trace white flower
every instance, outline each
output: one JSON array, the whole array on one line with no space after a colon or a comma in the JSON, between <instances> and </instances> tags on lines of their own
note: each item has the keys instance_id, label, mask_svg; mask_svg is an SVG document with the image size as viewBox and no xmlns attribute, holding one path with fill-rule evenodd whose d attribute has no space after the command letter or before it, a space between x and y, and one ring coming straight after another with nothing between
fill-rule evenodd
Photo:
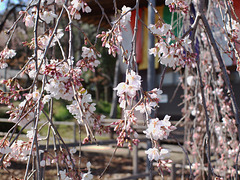
<instances>
[{"instance_id":1,"label":"white flower","mask_svg":"<svg viewBox=\"0 0 240 180\"><path fill-rule=\"evenodd\" d=\"M169 150L165 149L161 149L160 154L160 159L164 159L170 157Z\"/></svg>"},{"instance_id":2,"label":"white flower","mask_svg":"<svg viewBox=\"0 0 240 180\"><path fill-rule=\"evenodd\" d=\"M51 11L44 11L42 16L41 17L48 25L54 18L58 18L56 17L58 16Z\"/></svg>"},{"instance_id":3,"label":"white flower","mask_svg":"<svg viewBox=\"0 0 240 180\"><path fill-rule=\"evenodd\" d=\"M126 76L127 81L128 79L129 85L133 85L140 89L141 83L141 76L137 75L132 69L129 75L129 72Z\"/></svg>"},{"instance_id":4,"label":"white flower","mask_svg":"<svg viewBox=\"0 0 240 180\"><path fill-rule=\"evenodd\" d=\"M86 6L84 10L85 10L86 13L89 13L93 10L88 6Z\"/></svg>"},{"instance_id":5,"label":"white flower","mask_svg":"<svg viewBox=\"0 0 240 180\"><path fill-rule=\"evenodd\" d=\"M169 53L165 56L162 57L160 61L160 63L166 65L164 66L175 67L177 63L177 60L174 56L174 49L172 48L171 47Z\"/></svg>"},{"instance_id":6,"label":"white flower","mask_svg":"<svg viewBox=\"0 0 240 180\"><path fill-rule=\"evenodd\" d=\"M167 32L172 29L171 25L167 24L164 24L160 27L156 27L155 25L151 24L147 27L152 31L152 33L157 35L160 36L166 36Z\"/></svg>"},{"instance_id":7,"label":"white flower","mask_svg":"<svg viewBox=\"0 0 240 180\"><path fill-rule=\"evenodd\" d=\"M126 83L122 82L118 84L117 87L116 87L112 90L117 90L117 95L120 96L124 93L126 92L127 88L128 85Z\"/></svg>"},{"instance_id":8,"label":"white flower","mask_svg":"<svg viewBox=\"0 0 240 180\"><path fill-rule=\"evenodd\" d=\"M89 172L82 174L82 180L92 180L93 179L93 175Z\"/></svg>"},{"instance_id":9,"label":"white flower","mask_svg":"<svg viewBox=\"0 0 240 180\"><path fill-rule=\"evenodd\" d=\"M27 135L26 135L29 139L33 139L34 137L34 129L32 128L31 130L27 131ZM37 138L41 137L39 136L41 135L37 134Z\"/></svg>"},{"instance_id":10,"label":"white flower","mask_svg":"<svg viewBox=\"0 0 240 180\"><path fill-rule=\"evenodd\" d=\"M100 61L98 60L93 61L95 62L90 63L92 66L97 67L100 63Z\"/></svg>"},{"instance_id":11,"label":"white flower","mask_svg":"<svg viewBox=\"0 0 240 180\"><path fill-rule=\"evenodd\" d=\"M3 69L8 67L8 65L9 64L5 63L0 62L0 69Z\"/></svg>"},{"instance_id":12,"label":"white flower","mask_svg":"<svg viewBox=\"0 0 240 180\"><path fill-rule=\"evenodd\" d=\"M128 82L128 84L127 84L123 82L119 83L114 89L115 90L117 90L117 95L120 96L124 94L125 92L128 96L133 97L135 96L137 91L140 90L141 84L141 76L138 75L137 76L135 72L131 70L131 72L126 75L126 78Z\"/></svg>"},{"instance_id":13,"label":"white flower","mask_svg":"<svg viewBox=\"0 0 240 180\"><path fill-rule=\"evenodd\" d=\"M56 36L54 37L54 44L57 41L57 39L61 39L64 35L63 29L57 29ZM57 39L56 38L57 38Z\"/></svg>"},{"instance_id":14,"label":"white flower","mask_svg":"<svg viewBox=\"0 0 240 180\"><path fill-rule=\"evenodd\" d=\"M96 56L93 49L92 48L88 48L84 46L82 48L82 57L85 58L90 58L88 59L92 58L96 59Z\"/></svg>"},{"instance_id":15,"label":"white flower","mask_svg":"<svg viewBox=\"0 0 240 180\"><path fill-rule=\"evenodd\" d=\"M29 74L29 77L33 79L37 73L36 70L33 70L29 71L28 76Z\"/></svg>"},{"instance_id":16,"label":"white flower","mask_svg":"<svg viewBox=\"0 0 240 180\"><path fill-rule=\"evenodd\" d=\"M73 5L73 8L77 9L79 12L81 8L84 7L84 2L83 1L79 2L79 0L74 0L70 3Z\"/></svg>"},{"instance_id":17,"label":"white flower","mask_svg":"<svg viewBox=\"0 0 240 180\"><path fill-rule=\"evenodd\" d=\"M149 94L152 99L159 99L160 101L161 97L161 94L164 92L158 88L154 88L151 92L153 93Z\"/></svg>"},{"instance_id":18,"label":"white flower","mask_svg":"<svg viewBox=\"0 0 240 180\"><path fill-rule=\"evenodd\" d=\"M160 43L156 43L155 46L159 48L158 55L159 57L166 56L168 52L168 50L167 46L165 42L158 42Z\"/></svg>"},{"instance_id":19,"label":"white flower","mask_svg":"<svg viewBox=\"0 0 240 180\"><path fill-rule=\"evenodd\" d=\"M87 166L88 171L89 172L82 174L82 176L81 176L83 180L92 180L93 179L93 175L92 175L90 170L91 164L90 162L87 162L86 166Z\"/></svg>"},{"instance_id":20,"label":"white flower","mask_svg":"<svg viewBox=\"0 0 240 180\"><path fill-rule=\"evenodd\" d=\"M33 16L31 15L27 15L24 19L25 25L28 27L33 27L34 25Z\"/></svg>"},{"instance_id":21,"label":"white flower","mask_svg":"<svg viewBox=\"0 0 240 180\"><path fill-rule=\"evenodd\" d=\"M50 101L51 97L50 95L45 95L42 102L44 103L42 104L45 104Z\"/></svg>"},{"instance_id":22,"label":"white flower","mask_svg":"<svg viewBox=\"0 0 240 180\"><path fill-rule=\"evenodd\" d=\"M13 151L12 150L10 147L6 146L1 148L0 149L0 153L5 154L7 154Z\"/></svg>"},{"instance_id":23,"label":"white flower","mask_svg":"<svg viewBox=\"0 0 240 180\"><path fill-rule=\"evenodd\" d=\"M150 148L146 151L144 152L148 155L148 159L151 161L154 160L158 161L160 158L160 154L158 149L154 147L155 148Z\"/></svg>"},{"instance_id":24,"label":"white flower","mask_svg":"<svg viewBox=\"0 0 240 180\"><path fill-rule=\"evenodd\" d=\"M79 20L81 19L81 15L77 10L74 14L74 19Z\"/></svg>"},{"instance_id":25,"label":"white flower","mask_svg":"<svg viewBox=\"0 0 240 180\"><path fill-rule=\"evenodd\" d=\"M4 58L7 59L12 58L16 55L16 51L12 49L5 49L6 51L5 50L5 54Z\"/></svg>"},{"instance_id":26,"label":"white flower","mask_svg":"<svg viewBox=\"0 0 240 180\"><path fill-rule=\"evenodd\" d=\"M139 112L141 113L145 113L146 111L146 109L149 114L150 114L152 110L152 106L153 107L155 107L156 104L154 104L154 106L152 104L154 102L149 102L151 103L146 103L146 105L143 103L142 103L135 108L135 110L141 111Z\"/></svg>"},{"instance_id":27,"label":"white flower","mask_svg":"<svg viewBox=\"0 0 240 180\"><path fill-rule=\"evenodd\" d=\"M127 85L127 87L126 92L128 96L133 97L136 95L137 90L141 89L140 88L134 85Z\"/></svg>"},{"instance_id":28,"label":"white flower","mask_svg":"<svg viewBox=\"0 0 240 180\"><path fill-rule=\"evenodd\" d=\"M129 21L131 20L131 10L130 12L131 8L130 7L126 7L125 4L122 8L122 12L121 15L124 15L120 21L121 24L125 26L128 22ZM125 14L126 13L128 14Z\"/></svg>"},{"instance_id":29,"label":"white flower","mask_svg":"<svg viewBox=\"0 0 240 180\"><path fill-rule=\"evenodd\" d=\"M41 167L45 167L46 163L45 159L44 161L43 159L41 162L40 160L40 165Z\"/></svg>"},{"instance_id":30,"label":"white flower","mask_svg":"<svg viewBox=\"0 0 240 180\"><path fill-rule=\"evenodd\" d=\"M195 80L194 76L188 76L186 79L188 85L190 86L194 86L195 84Z\"/></svg>"},{"instance_id":31,"label":"white flower","mask_svg":"<svg viewBox=\"0 0 240 180\"><path fill-rule=\"evenodd\" d=\"M183 44L187 50L188 49L190 48L189 44L190 45L192 41L189 39L189 35L185 37L184 36L183 42Z\"/></svg>"},{"instance_id":32,"label":"white flower","mask_svg":"<svg viewBox=\"0 0 240 180\"><path fill-rule=\"evenodd\" d=\"M87 166L88 171L90 171L91 163L92 162L87 162L86 166Z\"/></svg>"},{"instance_id":33,"label":"white flower","mask_svg":"<svg viewBox=\"0 0 240 180\"><path fill-rule=\"evenodd\" d=\"M73 149L70 149L70 153L73 154L75 154L77 150L75 148L71 148Z\"/></svg>"},{"instance_id":34,"label":"white flower","mask_svg":"<svg viewBox=\"0 0 240 180\"><path fill-rule=\"evenodd\" d=\"M122 95L121 95L119 99L119 104L120 102L119 106L120 108L125 109L126 107L126 103L127 103L124 97L126 96Z\"/></svg>"},{"instance_id":35,"label":"white flower","mask_svg":"<svg viewBox=\"0 0 240 180\"><path fill-rule=\"evenodd\" d=\"M158 52L157 49L158 48L152 48L150 49L149 50L149 54L152 55L153 53L154 57L156 57Z\"/></svg>"},{"instance_id":36,"label":"white flower","mask_svg":"<svg viewBox=\"0 0 240 180\"><path fill-rule=\"evenodd\" d=\"M160 29L160 33L161 31L162 35L166 35L168 31L172 29L171 25L167 24L163 24L161 28Z\"/></svg>"},{"instance_id":37,"label":"white flower","mask_svg":"<svg viewBox=\"0 0 240 180\"><path fill-rule=\"evenodd\" d=\"M32 95L33 100L36 101L39 99L40 94L38 90L37 90L33 92Z\"/></svg>"},{"instance_id":38,"label":"white flower","mask_svg":"<svg viewBox=\"0 0 240 180\"><path fill-rule=\"evenodd\" d=\"M81 102L82 104L92 102L92 99L91 94L87 94L87 90L83 95Z\"/></svg>"},{"instance_id":39,"label":"white flower","mask_svg":"<svg viewBox=\"0 0 240 180\"><path fill-rule=\"evenodd\" d=\"M135 110L140 111L140 113L145 113L145 107L144 103L142 103L136 107Z\"/></svg>"},{"instance_id":40,"label":"white flower","mask_svg":"<svg viewBox=\"0 0 240 180\"><path fill-rule=\"evenodd\" d=\"M151 118L150 123L146 131L143 131L144 135L145 133L147 138L151 138L151 136L154 140L158 140L167 139L168 137L170 132L174 130L174 128L171 124L169 120L170 118L170 116L166 115L163 120L159 120L158 118L152 119Z\"/></svg>"}]
</instances>

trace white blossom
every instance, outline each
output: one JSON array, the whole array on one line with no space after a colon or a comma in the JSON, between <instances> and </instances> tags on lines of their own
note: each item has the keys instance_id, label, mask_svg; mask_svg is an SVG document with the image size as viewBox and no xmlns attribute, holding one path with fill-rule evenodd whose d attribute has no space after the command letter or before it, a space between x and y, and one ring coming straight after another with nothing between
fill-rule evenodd
<instances>
[{"instance_id":1,"label":"white blossom","mask_svg":"<svg viewBox=\"0 0 240 180\"><path fill-rule=\"evenodd\" d=\"M154 147L155 148L150 148L146 151L145 152L148 156L148 158L151 162L153 160L158 161L160 158L160 154L158 149Z\"/></svg>"},{"instance_id":2,"label":"white blossom","mask_svg":"<svg viewBox=\"0 0 240 180\"><path fill-rule=\"evenodd\" d=\"M186 79L188 85L190 86L194 86L195 84L195 77L193 76L188 76Z\"/></svg>"},{"instance_id":3,"label":"white blossom","mask_svg":"<svg viewBox=\"0 0 240 180\"><path fill-rule=\"evenodd\" d=\"M41 17L48 25L51 21L53 21L54 18L58 18L56 17L58 16L51 11L44 11Z\"/></svg>"},{"instance_id":4,"label":"white blossom","mask_svg":"<svg viewBox=\"0 0 240 180\"><path fill-rule=\"evenodd\" d=\"M5 154L7 154L13 151L12 150L10 147L6 146L4 147L0 147L0 153Z\"/></svg>"},{"instance_id":5,"label":"white blossom","mask_svg":"<svg viewBox=\"0 0 240 180\"><path fill-rule=\"evenodd\" d=\"M41 167L45 167L46 163L45 159L44 161L43 159L41 162L40 160L40 165Z\"/></svg>"},{"instance_id":6,"label":"white blossom","mask_svg":"<svg viewBox=\"0 0 240 180\"><path fill-rule=\"evenodd\" d=\"M12 49L6 49L4 58L7 59L12 58L16 55L16 51Z\"/></svg>"},{"instance_id":7,"label":"white blossom","mask_svg":"<svg viewBox=\"0 0 240 180\"><path fill-rule=\"evenodd\" d=\"M51 97L50 95L45 95L42 102L44 103L42 104L45 104L50 101Z\"/></svg>"},{"instance_id":8,"label":"white blossom","mask_svg":"<svg viewBox=\"0 0 240 180\"><path fill-rule=\"evenodd\" d=\"M175 127L171 126L171 124L169 120L170 118L170 116L166 115L163 120L159 120L158 118L152 119L151 119L147 129L145 129L147 130L142 132L146 134L146 137L150 139L151 137L155 140L158 140L167 139L169 135L169 133L175 129Z\"/></svg>"},{"instance_id":9,"label":"white blossom","mask_svg":"<svg viewBox=\"0 0 240 180\"><path fill-rule=\"evenodd\" d=\"M130 7L126 7L125 4L122 8L122 12L121 15L123 15L123 16L120 21L121 24L125 26L126 24L127 26L127 24L131 19L131 10L130 12L131 8ZM128 14L125 14L126 13Z\"/></svg>"},{"instance_id":10,"label":"white blossom","mask_svg":"<svg viewBox=\"0 0 240 180\"><path fill-rule=\"evenodd\" d=\"M28 27L33 27L34 25L33 16L28 14L24 19L25 25Z\"/></svg>"},{"instance_id":11,"label":"white blossom","mask_svg":"<svg viewBox=\"0 0 240 180\"><path fill-rule=\"evenodd\" d=\"M80 9L84 7L84 2L82 1L76 0L74 0L70 3L74 6L72 7L76 9L79 11L82 10Z\"/></svg>"}]
</instances>

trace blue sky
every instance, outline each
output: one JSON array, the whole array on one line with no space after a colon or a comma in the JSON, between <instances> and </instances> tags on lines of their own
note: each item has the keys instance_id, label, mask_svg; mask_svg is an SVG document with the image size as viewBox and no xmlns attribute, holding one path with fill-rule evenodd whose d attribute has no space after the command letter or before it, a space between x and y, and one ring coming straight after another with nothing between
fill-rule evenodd
<instances>
[{"instance_id":1,"label":"blue sky","mask_svg":"<svg viewBox=\"0 0 240 180\"><path fill-rule=\"evenodd\" d=\"M1 14L5 11L7 2L9 0L3 0L3 2L0 2L0 12ZM19 1L17 0L11 0L11 3L19 3ZM2 0L0 0L0 1L1 1Z\"/></svg>"},{"instance_id":2,"label":"blue sky","mask_svg":"<svg viewBox=\"0 0 240 180\"><path fill-rule=\"evenodd\" d=\"M5 10L6 6L6 4L3 0L3 2L0 2L0 13L1 13Z\"/></svg>"}]
</instances>

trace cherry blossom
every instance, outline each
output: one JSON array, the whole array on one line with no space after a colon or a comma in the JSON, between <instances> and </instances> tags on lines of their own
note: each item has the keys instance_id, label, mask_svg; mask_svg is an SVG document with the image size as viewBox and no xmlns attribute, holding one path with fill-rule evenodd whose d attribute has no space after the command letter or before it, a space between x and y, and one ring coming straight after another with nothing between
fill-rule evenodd
<instances>
[{"instance_id":1,"label":"cherry blossom","mask_svg":"<svg viewBox=\"0 0 240 180\"><path fill-rule=\"evenodd\" d=\"M1 140L0 143L1 147L0 145L0 153L3 154L7 154L12 152L12 150L9 146L9 142L7 139L4 143L3 140Z\"/></svg>"},{"instance_id":2,"label":"cherry blossom","mask_svg":"<svg viewBox=\"0 0 240 180\"><path fill-rule=\"evenodd\" d=\"M41 17L48 25L51 21L53 21L54 18L58 18L56 17L58 16L51 11L44 11Z\"/></svg>"},{"instance_id":3,"label":"cherry blossom","mask_svg":"<svg viewBox=\"0 0 240 180\"><path fill-rule=\"evenodd\" d=\"M167 136L168 138L170 132L176 129L173 125L172 127L171 124L169 120L170 118L170 116L166 115L163 120L159 120L158 118L152 119L150 121L150 125L149 123L147 130L142 132L145 133L147 138L153 138L154 140L158 140L167 139Z\"/></svg>"},{"instance_id":4,"label":"cherry blossom","mask_svg":"<svg viewBox=\"0 0 240 180\"><path fill-rule=\"evenodd\" d=\"M62 180L72 180L72 178L69 178L66 174L66 170L62 171L61 169L59 172L61 179Z\"/></svg>"},{"instance_id":5,"label":"cherry blossom","mask_svg":"<svg viewBox=\"0 0 240 180\"><path fill-rule=\"evenodd\" d=\"M28 14L23 20L24 23L25 21L25 25L28 27L33 27L34 25L33 16Z\"/></svg>"},{"instance_id":6,"label":"cherry blossom","mask_svg":"<svg viewBox=\"0 0 240 180\"><path fill-rule=\"evenodd\" d=\"M148 156L148 158L151 162L153 160L158 161L160 158L160 154L158 149L154 147L155 148L150 148L146 151L145 152Z\"/></svg>"},{"instance_id":7,"label":"cherry blossom","mask_svg":"<svg viewBox=\"0 0 240 180\"><path fill-rule=\"evenodd\" d=\"M83 180L92 180L93 179L93 175L92 175L90 170L91 164L89 161L86 165L87 165L88 172L87 173L83 173L81 177L82 177Z\"/></svg>"},{"instance_id":8,"label":"cherry blossom","mask_svg":"<svg viewBox=\"0 0 240 180\"><path fill-rule=\"evenodd\" d=\"M126 26L126 25L131 19L131 10L130 12L131 8L130 7L126 7L125 4L122 8L121 16L122 15L123 16L120 21L121 25Z\"/></svg>"}]
</instances>

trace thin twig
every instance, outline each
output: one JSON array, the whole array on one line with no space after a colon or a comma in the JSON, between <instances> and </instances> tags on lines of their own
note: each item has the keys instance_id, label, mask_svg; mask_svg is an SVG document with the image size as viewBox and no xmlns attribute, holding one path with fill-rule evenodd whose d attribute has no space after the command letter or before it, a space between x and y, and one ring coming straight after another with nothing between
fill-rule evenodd
<instances>
[{"instance_id":1,"label":"thin twig","mask_svg":"<svg viewBox=\"0 0 240 180\"><path fill-rule=\"evenodd\" d=\"M101 174L98 179L101 179L104 174L110 165L110 164L112 160L115 155L118 148L118 147L117 145L107 165L104 170Z\"/></svg>"}]
</instances>

